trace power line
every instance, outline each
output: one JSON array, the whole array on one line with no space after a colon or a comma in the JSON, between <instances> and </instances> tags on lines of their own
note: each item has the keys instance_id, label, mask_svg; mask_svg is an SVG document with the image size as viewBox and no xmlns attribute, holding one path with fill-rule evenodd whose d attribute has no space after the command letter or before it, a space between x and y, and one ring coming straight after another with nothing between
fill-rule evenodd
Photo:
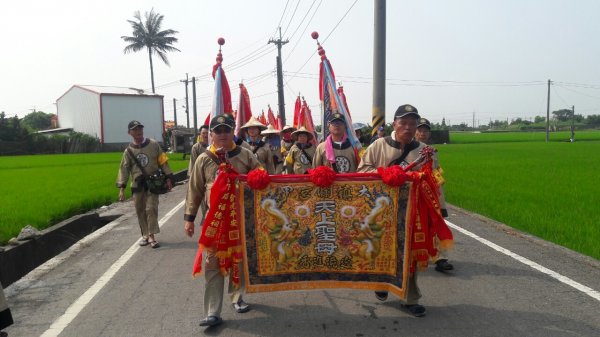
<instances>
[{"instance_id":1,"label":"power line","mask_svg":"<svg viewBox=\"0 0 600 337\"><path fill-rule=\"evenodd\" d=\"M297 41L288 55L284 61L284 63L292 56L294 51L302 39L302 37L306 31L308 27L314 18L316 13L318 12L318 10L322 3L322 0L320 0L320 1L312 15L301 34L300 34L298 39ZM314 0L313 3L309 9L306 14L308 14L313 5L316 0ZM292 38L294 34L293 33L291 37L290 35L290 39ZM300 27L300 26L301 25L297 26Z\"/></svg>"},{"instance_id":2,"label":"power line","mask_svg":"<svg viewBox=\"0 0 600 337\"><path fill-rule=\"evenodd\" d=\"M294 10L291 17L290 18L288 22L288 24L284 30L283 35L285 35L286 34L288 29L292 22L296 12L300 3L300 0L298 0L298 1Z\"/></svg>"},{"instance_id":3,"label":"power line","mask_svg":"<svg viewBox=\"0 0 600 337\"><path fill-rule=\"evenodd\" d=\"M282 14L278 24L277 27L281 27L281 23L286 12L287 6L288 8L289 0L287 0L287 1ZM277 28L275 32L274 35L277 31Z\"/></svg>"},{"instance_id":4,"label":"power line","mask_svg":"<svg viewBox=\"0 0 600 337\"><path fill-rule=\"evenodd\" d=\"M353 4L350 7L345 13L342 17L330 32L324 39L321 43L325 43L329 37L336 29L343 20L354 6L358 1L359 0L355 0Z\"/></svg>"},{"instance_id":5,"label":"power line","mask_svg":"<svg viewBox=\"0 0 600 337\"><path fill-rule=\"evenodd\" d=\"M316 1L317 0L313 0L309 8L294 31L289 37L290 41L292 39L295 34L302 25L310 12ZM302 39L300 38L297 40L299 41ZM304 32L300 35L301 36L302 36ZM314 18L314 13L313 16ZM308 23L307 26L308 28ZM320 4L319 5L320 7ZM316 11L315 12L316 14ZM311 20L312 22L312 19ZM306 31L306 28L305 29Z\"/></svg>"}]
</instances>

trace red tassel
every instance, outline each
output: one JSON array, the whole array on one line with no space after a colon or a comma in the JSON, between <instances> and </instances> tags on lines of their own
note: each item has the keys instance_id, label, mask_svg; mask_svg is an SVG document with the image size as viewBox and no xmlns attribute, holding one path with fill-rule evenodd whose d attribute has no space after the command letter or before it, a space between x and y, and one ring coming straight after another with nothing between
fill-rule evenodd
<instances>
[{"instance_id":1,"label":"red tassel","mask_svg":"<svg viewBox=\"0 0 600 337\"><path fill-rule=\"evenodd\" d=\"M336 173L331 167L327 166L318 166L317 168L308 170L310 178L312 183L322 188L328 187L332 185L336 178Z\"/></svg>"},{"instance_id":2,"label":"red tassel","mask_svg":"<svg viewBox=\"0 0 600 337\"><path fill-rule=\"evenodd\" d=\"M381 177L383 182L387 185L395 187L398 187L404 184L408 178L406 172L398 165L394 165L386 168L380 167L377 169L378 173Z\"/></svg>"},{"instance_id":3,"label":"red tassel","mask_svg":"<svg viewBox=\"0 0 600 337\"><path fill-rule=\"evenodd\" d=\"M247 182L250 188L254 190L261 190L265 188L270 184L271 180L269 174L265 170L261 169L256 169L249 172L247 176Z\"/></svg>"}]
</instances>

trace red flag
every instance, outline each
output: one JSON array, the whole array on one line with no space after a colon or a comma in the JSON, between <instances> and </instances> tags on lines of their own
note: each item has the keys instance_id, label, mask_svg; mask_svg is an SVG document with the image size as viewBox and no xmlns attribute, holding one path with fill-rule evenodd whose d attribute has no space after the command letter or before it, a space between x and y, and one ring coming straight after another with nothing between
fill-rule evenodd
<instances>
[{"instance_id":1,"label":"red flag","mask_svg":"<svg viewBox=\"0 0 600 337\"><path fill-rule=\"evenodd\" d=\"M312 132L314 136L312 140L310 141L316 144L317 142L317 136L315 130L311 111L303 97L301 109L299 113L298 120L298 128L302 126L304 126L308 131Z\"/></svg>"},{"instance_id":2,"label":"red flag","mask_svg":"<svg viewBox=\"0 0 600 337\"><path fill-rule=\"evenodd\" d=\"M267 121L264 114L264 111L262 111L261 116L260 114L257 118L262 124L267 125Z\"/></svg>"},{"instance_id":3,"label":"red flag","mask_svg":"<svg viewBox=\"0 0 600 337\"><path fill-rule=\"evenodd\" d=\"M349 111L347 102L345 94L343 90L343 87L340 83L340 85L337 89L338 93L343 104L348 114L349 115L350 115L350 111Z\"/></svg>"},{"instance_id":4,"label":"red flag","mask_svg":"<svg viewBox=\"0 0 600 337\"><path fill-rule=\"evenodd\" d=\"M252 115L250 105L250 101L248 92L245 86L240 82L240 93L239 106L238 111L236 115L236 123L235 134L240 136L240 128L249 121Z\"/></svg>"},{"instance_id":5,"label":"red flag","mask_svg":"<svg viewBox=\"0 0 600 337\"><path fill-rule=\"evenodd\" d=\"M301 124L299 122L301 110L301 105L300 96L298 96L296 102L295 102L293 122L293 127L297 129L299 128Z\"/></svg>"},{"instance_id":6,"label":"red flag","mask_svg":"<svg viewBox=\"0 0 600 337\"><path fill-rule=\"evenodd\" d=\"M277 128L277 123L275 117L271 108L269 104L268 109L267 115L268 119L268 123L274 127Z\"/></svg>"},{"instance_id":7,"label":"red flag","mask_svg":"<svg viewBox=\"0 0 600 337\"><path fill-rule=\"evenodd\" d=\"M361 149L362 145L356 136L352 126L352 120L349 112L341 99L337 89L336 90L335 75L332 66L326 55L325 51L318 41L318 33L314 31L311 35L317 42L319 55L321 60L320 65L319 88L320 97L322 104L322 114L325 124L330 120L334 112L338 112L345 117L346 130L346 134L356 153L358 159L358 150ZM328 134L327 130L324 126L324 137Z\"/></svg>"}]
</instances>

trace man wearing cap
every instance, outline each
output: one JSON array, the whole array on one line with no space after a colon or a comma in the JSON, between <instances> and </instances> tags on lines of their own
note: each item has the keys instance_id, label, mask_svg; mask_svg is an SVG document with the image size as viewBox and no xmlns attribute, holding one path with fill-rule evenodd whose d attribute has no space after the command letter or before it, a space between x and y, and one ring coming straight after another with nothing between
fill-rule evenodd
<instances>
[{"instance_id":1,"label":"man wearing cap","mask_svg":"<svg viewBox=\"0 0 600 337\"><path fill-rule=\"evenodd\" d=\"M187 176L189 177L194 164L199 155L205 151L208 147L208 133L209 125L201 125L197 143L193 145L191 151L190 156L190 160L188 168Z\"/></svg>"},{"instance_id":2,"label":"man wearing cap","mask_svg":"<svg viewBox=\"0 0 600 337\"><path fill-rule=\"evenodd\" d=\"M419 157L419 151L426 145L413 139L417 128L417 122L420 117L416 108L407 104L399 107L395 112L393 126L395 133L395 138L389 136L378 139L368 147L364 155L358 168L358 172L377 172L377 167L386 167L394 165L398 165L405 166ZM419 317L425 315L426 311L424 307L417 302L421 296L417 283L417 273L416 271L408 278L407 291L407 297L406 302L403 306L415 316ZM386 300L388 295L388 291L375 291L377 299L382 301Z\"/></svg>"},{"instance_id":3,"label":"man wearing cap","mask_svg":"<svg viewBox=\"0 0 600 337\"><path fill-rule=\"evenodd\" d=\"M118 197L119 201L125 201L125 190L130 174L132 178L131 188L142 237L139 243L140 247L150 244L152 248L158 248L159 244L154 235L160 232L158 221L158 206L159 202L158 195L150 192L146 183L146 177L156 174L160 169L167 177L166 183L169 190L172 188L172 178L173 174L168 164L168 156L163 152L159 143L152 139L144 138L144 126L141 122L134 120L128 124L128 133L133 140L124 151L120 165L116 185L119 189L119 193Z\"/></svg>"},{"instance_id":4,"label":"man wearing cap","mask_svg":"<svg viewBox=\"0 0 600 337\"><path fill-rule=\"evenodd\" d=\"M325 141L317 146L312 164L313 168L324 165L332 167L336 173L349 173L356 172L358 161L357 155L348 138L346 132L346 128L345 117L339 113L334 113L328 124L329 135Z\"/></svg>"},{"instance_id":5,"label":"man wearing cap","mask_svg":"<svg viewBox=\"0 0 600 337\"><path fill-rule=\"evenodd\" d=\"M250 149L253 154L257 157L262 166L266 168L267 172L271 175L275 174L275 169L273 161L273 157L270 150L268 145L262 140L260 135L261 131L267 129L267 127L259 121L253 116L252 116L248 122L239 129L246 130L247 135L246 142L250 145Z\"/></svg>"},{"instance_id":6,"label":"man wearing cap","mask_svg":"<svg viewBox=\"0 0 600 337\"><path fill-rule=\"evenodd\" d=\"M313 137L312 133L302 126L291 134L295 142L286 157L286 163L288 170L288 174L303 174L307 173L307 170L312 167L312 162L315 152L315 147L310 142Z\"/></svg>"},{"instance_id":7,"label":"man wearing cap","mask_svg":"<svg viewBox=\"0 0 600 337\"><path fill-rule=\"evenodd\" d=\"M380 138L384 138L385 136L385 128L384 126L380 126L379 128L378 126L376 133L370 140L370 144L371 144L375 141Z\"/></svg>"},{"instance_id":8,"label":"man wearing cap","mask_svg":"<svg viewBox=\"0 0 600 337\"><path fill-rule=\"evenodd\" d=\"M435 175L440 185L440 203L441 213L444 218L448 217L448 213L446 207L444 193L442 185L444 181L441 175L443 170L440 168L438 156L434 155L432 168L436 173ZM429 121L425 118L419 118L417 125L417 129L415 139L422 143L429 144L431 133L431 126ZM439 254L435 260L435 271L442 272L453 270L454 266L448 262L447 250L442 249L438 249ZM440 243L436 236L436 247Z\"/></svg>"},{"instance_id":9,"label":"man wearing cap","mask_svg":"<svg viewBox=\"0 0 600 337\"><path fill-rule=\"evenodd\" d=\"M212 143L207 150L198 157L192 169L187 193L184 220L184 229L187 235L192 237L194 233L194 221L201 203L203 202L207 204L210 199L210 192L218 173L219 164L225 161L229 162L238 173L245 174L254 169L261 168L259 161L249 150L241 146L237 146L234 141L235 120L230 114L214 116L210 123L210 131ZM204 310L206 317L200 322L200 326L214 326L222 323L221 313L222 309L224 284L224 277L220 269L219 260L215 253L215 247L206 247L204 259L205 282L204 301ZM250 310L249 305L243 301L242 297L244 280L240 280L241 285L240 289L235 289L230 277L228 291L231 296L232 306L237 313L244 313Z\"/></svg>"}]
</instances>

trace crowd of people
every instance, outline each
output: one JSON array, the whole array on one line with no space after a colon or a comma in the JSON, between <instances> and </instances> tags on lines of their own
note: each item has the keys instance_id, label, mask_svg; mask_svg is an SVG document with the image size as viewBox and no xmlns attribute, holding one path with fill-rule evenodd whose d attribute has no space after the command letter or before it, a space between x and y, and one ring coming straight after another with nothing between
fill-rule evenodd
<instances>
[{"instance_id":1,"label":"crowd of people","mask_svg":"<svg viewBox=\"0 0 600 337\"><path fill-rule=\"evenodd\" d=\"M348 132L356 132L362 141L367 138L360 130L348 130L344 114L334 113L326 125L329 135L318 144L315 134L303 127L295 128L286 125L281 131L267 126L253 117L240 128L241 134L233 135L236 128L234 116L227 114L212 117L210 124L201 127L197 143L192 147L188 172L189 180L185 206L184 231L190 237L194 236L196 223L202 227L203 217L207 215L211 189L217 177L220 163L227 162L240 174L245 174L257 168L262 168L270 174L307 174L310 169L323 165L331 167L336 173L376 172L378 167L387 167L393 165L407 166L419 156L419 151L428 144L431 133L431 126L428 120L421 117L414 106L407 104L398 107L394 115L392 135L386 135L384 127L380 127L364 149L359 152L351 144ZM120 190L118 199L123 199L128 177L132 176L132 192L142 236L139 244L143 246L149 244L154 248L159 246L155 236L159 231L156 217L158 206L158 197L149 192L141 183L146 175L145 171L161 170L167 174L170 190L172 173L159 146L153 141L143 137L143 125L136 120L128 124L128 132L133 140L123 155L117 183ZM205 318L200 322L201 326L211 327L222 323L221 313L223 305L225 279L214 247L206 247L202 265L205 273L204 298ZM408 279L406 302L402 306L415 317L425 316L426 310L419 302L421 295L417 282L417 272L413 272ZM238 313L249 312L250 306L242 299L243 287L234 287L230 276L228 290L232 307ZM446 272L453 269L444 251L435 260L435 271ZM439 213L447 218L447 213L442 190ZM385 291L376 291L375 296L378 300L385 301L389 294ZM433 163L435 168L439 168L439 161L434 154Z\"/></svg>"}]
</instances>

